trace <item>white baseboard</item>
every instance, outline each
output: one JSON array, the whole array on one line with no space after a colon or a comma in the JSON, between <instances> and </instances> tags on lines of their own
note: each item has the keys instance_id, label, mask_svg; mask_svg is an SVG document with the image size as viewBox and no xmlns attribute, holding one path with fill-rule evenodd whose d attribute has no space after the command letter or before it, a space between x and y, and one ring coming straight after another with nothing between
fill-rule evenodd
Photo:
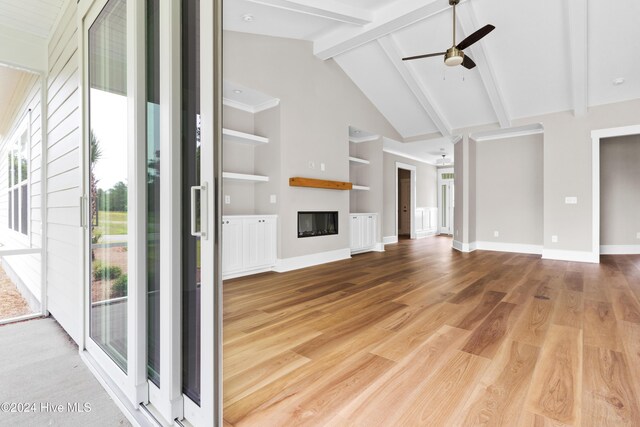
<instances>
[{"instance_id":1,"label":"white baseboard","mask_svg":"<svg viewBox=\"0 0 640 427\"><path fill-rule=\"evenodd\" d=\"M436 230L426 230L422 231L417 231L416 234L416 239L420 239L428 237L428 236L432 236L436 234Z\"/></svg>"},{"instance_id":2,"label":"white baseboard","mask_svg":"<svg viewBox=\"0 0 640 427\"><path fill-rule=\"evenodd\" d=\"M600 254L605 255L636 255L640 254L640 245L600 245Z\"/></svg>"},{"instance_id":3,"label":"white baseboard","mask_svg":"<svg viewBox=\"0 0 640 427\"><path fill-rule=\"evenodd\" d=\"M466 253L472 252L476 250L476 242L468 243L463 243L456 240L454 240L452 245L453 249L457 250L461 252Z\"/></svg>"},{"instance_id":4,"label":"white baseboard","mask_svg":"<svg viewBox=\"0 0 640 427\"><path fill-rule=\"evenodd\" d=\"M264 267L266 268L262 268L248 271L244 271L227 274L223 274L222 279L226 280L257 274L271 271L275 271L273 267Z\"/></svg>"},{"instance_id":5,"label":"white baseboard","mask_svg":"<svg viewBox=\"0 0 640 427\"><path fill-rule=\"evenodd\" d=\"M595 263L599 263L599 254L593 254L592 252L580 251L557 250L549 249L544 249L542 255L542 259L556 260L576 262Z\"/></svg>"},{"instance_id":6,"label":"white baseboard","mask_svg":"<svg viewBox=\"0 0 640 427\"><path fill-rule=\"evenodd\" d=\"M383 245L398 243L398 236L385 236L387 237L383 237Z\"/></svg>"},{"instance_id":7,"label":"white baseboard","mask_svg":"<svg viewBox=\"0 0 640 427\"><path fill-rule=\"evenodd\" d=\"M375 246L373 250L373 251L378 252L385 252L384 245L384 243L378 242Z\"/></svg>"},{"instance_id":8,"label":"white baseboard","mask_svg":"<svg viewBox=\"0 0 640 427\"><path fill-rule=\"evenodd\" d=\"M514 253L531 254L541 255L543 251L543 245L516 244L512 243L479 241L474 243L477 250L493 251Z\"/></svg>"},{"instance_id":9,"label":"white baseboard","mask_svg":"<svg viewBox=\"0 0 640 427\"><path fill-rule=\"evenodd\" d=\"M347 259L351 257L351 252L349 248L342 249L313 254L277 260L273 271L278 272L285 272L304 268L326 263Z\"/></svg>"}]
</instances>

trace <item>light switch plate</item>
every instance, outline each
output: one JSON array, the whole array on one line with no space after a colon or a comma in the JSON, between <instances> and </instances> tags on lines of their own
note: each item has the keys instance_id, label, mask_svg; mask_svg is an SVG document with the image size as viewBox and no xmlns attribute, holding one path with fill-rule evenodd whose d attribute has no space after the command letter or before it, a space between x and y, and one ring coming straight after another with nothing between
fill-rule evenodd
<instances>
[{"instance_id":1,"label":"light switch plate","mask_svg":"<svg viewBox=\"0 0 640 427\"><path fill-rule=\"evenodd\" d=\"M636 236L637 239L640 239L640 232L638 232Z\"/></svg>"},{"instance_id":2,"label":"light switch plate","mask_svg":"<svg viewBox=\"0 0 640 427\"><path fill-rule=\"evenodd\" d=\"M552 237L551 235L551 239L552 243L558 243L558 237L557 235L553 235Z\"/></svg>"},{"instance_id":3,"label":"light switch plate","mask_svg":"<svg viewBox=\"0 0 640 427\"><path fill-rule=\"evenodd\" d=\"M569 196L571 197L565 197L565 204L578 204L578 198L574 196Z\"/></svg>"},{"instance_id":4,"label":"light switch plate","mask_svg":"<svg viewBox=\"0 0 640 427\"><path fill-rule=\"evenodd\" d=\"M277 195L273 194L271 195L270 196L270 202L271 204L275 204L277 199L276 200L276 196Z\"/></svg>"},{"instance_id":5,"label":"light switch plate","mask_svg":"<svg viewBox=\"0 0 640 427\"><path fill-rule=\"evenodd\" d=\"M311 161L308 161L308 167L311 169L315 169L315 162Z\"/></svg>"},{"instance_id":6,"label":"light switch plate","mask_svg":"<svg viewBox=\"0 0 640 427\"><path fill-rule=\"evenodd\" d=\"M494 237L499 237L499 231L494 231Z\"/></svg>"},{"instance_id":7,"label":"light switch plate","mask_svg":"<svg viewBox=\"0 0 640 427\"><path fill-rule=\"evenodd\" d=\"M230 196L228 195L226 195L224 196L225 204L230 204L231 202Z\"/></svg>"},{"instance_id":8,"label":"light switch plate","mask_svg":"<svg viewBox=\"0 0 640 427\"><path fill-rule=\"evenodd\" d=\"M321 171L325 171L325 163L320 163L320 169Z\"/></svg>"}]
</instances>

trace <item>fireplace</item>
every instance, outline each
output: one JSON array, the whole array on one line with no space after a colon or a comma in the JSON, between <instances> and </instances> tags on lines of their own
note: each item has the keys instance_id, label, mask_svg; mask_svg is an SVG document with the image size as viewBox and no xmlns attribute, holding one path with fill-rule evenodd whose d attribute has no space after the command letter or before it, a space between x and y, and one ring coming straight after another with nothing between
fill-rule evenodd
<instances>
[{"instance_id":1,"label":"fireplace","mask_svg":"<svg viewBox=\"0 0 640 427\"><path fill-rule=\"evenodd\" d=\"M338 234L338 211L330 211L328 212L298 212L298 238L314 237L319 236L333 235Z\"/></svg>"}]
</instances>

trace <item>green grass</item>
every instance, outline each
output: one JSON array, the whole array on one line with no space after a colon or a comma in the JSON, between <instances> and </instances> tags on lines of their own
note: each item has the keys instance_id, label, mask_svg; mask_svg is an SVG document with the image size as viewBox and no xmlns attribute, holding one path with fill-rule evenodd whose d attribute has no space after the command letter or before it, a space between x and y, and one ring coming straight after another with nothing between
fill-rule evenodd
<instances>
[{"instance_id":1,"label":"green grass","mask_svg":"<svg viewBox=\"0 0 640 427\"><path fill-rule=\"evenodd\" d=\"M101 235L127 235L127 212L120 212L98 211L98 226L94 228L96 232L101 233Z\"/></svg>"}]
</instances>

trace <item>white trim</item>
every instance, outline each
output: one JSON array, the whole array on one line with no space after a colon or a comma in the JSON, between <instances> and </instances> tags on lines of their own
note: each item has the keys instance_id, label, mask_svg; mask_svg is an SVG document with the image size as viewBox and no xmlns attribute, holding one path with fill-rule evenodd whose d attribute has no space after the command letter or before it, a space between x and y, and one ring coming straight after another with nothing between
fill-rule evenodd
<instances>
[{"instance_id":1,"label":"white trim","mask_svg":"<svg viewBox=\"0 0 640 427\"><path fill-rule=\"evenodd\" d=\"M568 20L568 45L564 45L568 50L568 55L570 62L572 97L574 113L577 116L586 114L588 109L588 72L589 68L588 53L588 32L588 5L586 1L581 1L565 0L563 2Z\"/></svg>"},{"instance_id":2,"label":"white trim","mask_svg":"<svg viewBox=\"0 0 640 427\"><path fill-rule=\"evenodd\" d=\"M223 105L243 111L254 114L273 108L279 105L280 99L277 98L271 99L260 104L252 105L244 103L227 98L223 98Z\"/></svg>"},{"instance_id":3,"label":"white trim","mask_svg":"<svg viewBox=\"0 0 640 427\"><path fill-rule=\"evenodd\" d=\"M381 244L385 245L398 243L398 236L396 235L394 236L387 236L383 237L383 243Z\"/></svg>"},{"instance_id":4,"label":"white trim","mask_svg":"<svg viewBox=\"0 0 640 427\"><path fill-rule=\"evenodd\" d=\"M350 162L362 164L370 164L370 161L365 159L358 158L356 157L350 156L349 159Z\"/></svg>"},{"instance_id":5,"label":"white trim","mask_svg":"<svg viewBox=\"0 0 640 427\"><path fill-rule=\"evenodd\" d=\"M401 1L392 3L376 11L376 19L365 27L351 28L346 28L334 31L314 41L314 54L323 61L389 34L414 23L428 18L451 8L447 2L441 1L431 1L427 3L423 1Z\"/></svg>"},{"instance_id":6,"label":"white trim","mask_svg":"<svg viewBox=\"0 0 640 427\"><path fill-rule=\"evenodd\" d=\"M265 137L237 131L230 129L224 128L222 129L223 137L223 142L229 142L240 143L244 144L257 145L265 144L269 143L269 139Z\"/></svg>"},{"instance_id":7,"label":"white trim","mask_svg":"<svg viewBox=\"0 0 640 427\"><path fill-rule=\"evenodd\" d=\"M575 262L594 263L599 263L599 255L594 255L593 253L585 251L557 250L544 249L542 253L542 259L555 260Z\"/></svg>"},{"instance_id":8,"label":"white trim","mask_svg":"<svg viewBox=\"0 0 640 427\"><path fill-rule=\"evenodd\" d=\"M261 4L272 7L291 11L349 24L362 26L370 23L373 19L373 13L366 9L354 7L344 3L333 0L324 0L315 4L308 1L298 0L248 0L251 2Z\"/></svg>"},{"instance_id":9,"label":"white trim","mask_svg":"<svg viewBox=\"0 0 640 427\"><path fill-rule=\"evenodd\" d=\"M223 274L223 280L227 280L246 276L262 273L274 271L272 267L262 267L264 268L260 268L251 270L243 270L238 272L234 272L226 274Z\"/></svg>"},{"instance_id":10,"label":"white trim","mask_svg":"<svg viewBox=\"0 0 640 427\"><path fill-rule=\"evenodd\" d=\"M602 138L607 138L611 137L635 135L640 134L640 125L634 125L622 127L594 130L591 132L592 144L592 243L591 260L597 260L592 262L599 262L600 248L600 155L600 143Z\"/></svg>"},{"instance_id":11,"label":"white trim","mask_svg":"<svg viewBox=\"0 0 640 427\"><path fill-rule=\"evenodd\" d=\"M272 271L280 272L280 273L332 262L333 262L351 258L351 251L349 247L342 249L289 258L281 259L277 259L276 264Z\"/></svg>"},{"instance_id":12,"label":"white trim","mask_svg":"<svg viewBox=\"0 0 640 427\"><path fill-rule=\"evenodd\" d=\"M540 134L544 134L544 126L540 123L536 123L523 126L479 132L474 133L469 135L469 138L477 142L489 141L512 138L531 135Z\"/></svg>"},{"instance_id":13,"label":"white trim","mask_svg":"<svg viewBox=\"0 0 640 427\"><path fill-rule=\"evenodd\" d=\"M429 117L443 136L450 136L452 133L452 127L438 106L429 100L435 99L427 87L423 83L418 74L414 66L410 63L402 61L402 55L398 46L392 34L387 35L378 39L377 42L400 75L424 111Z\"/></svg>"},{"instance_id":14,"label":"white trim","mask_svg":"<svg viewBox=\"0 0 640 427\"><path fill-rule=\"evenodd\" d=\"M543 253L543 246L541 245L519 244L515 243L493 242L482 241L474 242L476 250L493 251L501 252L505 252L540 255Z\"/></svg>"},{"instance_id":15,"label":"white trim","mask_svg":"<svg viewBox=\"0 0 640 427\"><path fill-rule=\"evenodd\" d=\"M222 176L224 180L229 180L251 182L266 182L270 181L268 176L255 175L239 173L227 172L223 172Z\"/></svg>"},{"instance_id":16,"label":"white trim","mask_svg":"<svg viewBox=\"0 0 640 427\"><path fill-rule=\"evenodd\" d=\"M383 152L401 157L411 160L426 164L433 166L438 166L434 163L432 163L418 157L410 155L391 149L387 148L383 148Z\"/></svg>"},{"instance_id":17,"label":"white trim","mask_svg":"<svg viewBox=\"0 0 640 427\"><path fill-rule=\"evenodd\" d=\"M410 223L410 239L415 239L416 237L415 213L417 205L417 166L395 161L395 203L394 207L395 215L395 231L397 234L398 228L398 216L397 212L398 208L398 169L410 170Z\"/></svg>"},{"instance_id":18,"label":"white trim","mask_svg":"<svg viewBox=\"0 0 640 427\"><path fill-rule=\"evenodd\" d=\"M142 427L157 427L150 423L148 419L138 408L133 406L127 399L118 386L112 379L107 372L105 372L99 364L88 351L82 349L79 353L81 359L96 379L133 426Z\"/></svg>"},{"instance_id":19,"label":"white trim","mask_svg":"<svg viewBox=\"0 0 640 427\"><path fill-rule=\"evenodd\" d=\"M636 255L640 254L640 245L600 245L600 253L603 255Z\"/></svg>"},{"instance_id":20,"label":"white trim","mask_svg":"<svg viewBox=\"0 0 640 427\"><path fill-rule=\"evenodd\" d=\"M377 242L372 250L372 251L379 252L385 252L384 245L383 243L379 242Z\"/></svg>"},{"instance_id":21,"label":"white trim","mask_svg":"<svg viewBox=\"0 0 640 427\"><path fill-rule=\"evenodd\" d=\"M463 243L459 241L453 239L452 248L456 250L464 253L468 253L472 252L476 250L476 242L468 243Z\"/></svg>"},{"instance_id":22,"label":"white trim","mask_svg":"<svg viewBox=\"0 0 640 427\"><path fill-rule=\"evenodd\" d=\"M511 122L504 98L493 68L492 62L483 48L483 42L474 44L468 51L478 65L477 69L498 120L501 127L506 128L511 127ZM461 11L458 15L459 21L462 28L466 35L470 35L475 31L480 28L474 9L474 4L471 2L467 2L462 6Z\"/></svg>"},{"instance_id":23,"label":"white trim","mask_svg":"<svg viewBox=\"0 0 640 427\"><path fill-rule=\"evenodd\" d=\"M416 234L416 238L418 239L422 239L430 236L434 236L438 233L437 232L436 230L422 230L424 231L418 231Z\"/></svg>"}]
</instances>

